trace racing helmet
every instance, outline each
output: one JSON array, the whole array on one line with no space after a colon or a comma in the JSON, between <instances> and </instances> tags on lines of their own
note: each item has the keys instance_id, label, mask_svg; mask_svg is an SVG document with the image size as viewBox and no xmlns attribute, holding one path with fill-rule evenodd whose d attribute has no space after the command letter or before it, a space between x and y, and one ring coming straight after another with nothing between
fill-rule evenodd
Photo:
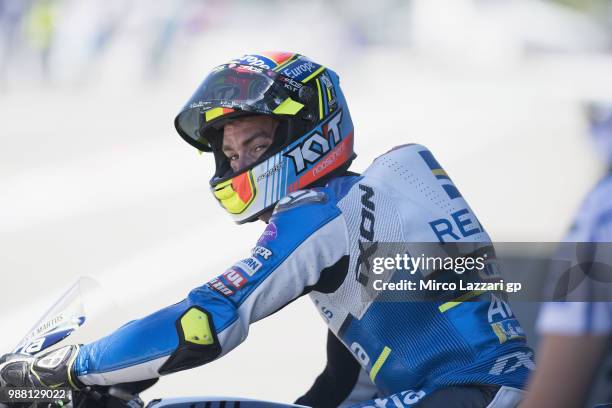
<instances>
[{"instance_id":1,"label":"racing helmet","mask_svg":"<svg viewBox=\"0 0 612 408\"><path fill-rule=\"evenodd\" d=\"M211 153L215 160L215 172L210 181L211 191L220 204L238 224L256 220L259 215L271 208L280 200L291 192L310 186L346 169L356 156L353 149L353 126L345 98L340 88L338 74L300 54L284 52L262 52L257 54L248 54L216 67L211 71L175 118L175 128L183 139L202 152ZM266 115L279 121L272 144L258 160L237 172L232 170L229 159L222 152L223 126L233 119L254 115Z\"/></svg>"}]
</instances>

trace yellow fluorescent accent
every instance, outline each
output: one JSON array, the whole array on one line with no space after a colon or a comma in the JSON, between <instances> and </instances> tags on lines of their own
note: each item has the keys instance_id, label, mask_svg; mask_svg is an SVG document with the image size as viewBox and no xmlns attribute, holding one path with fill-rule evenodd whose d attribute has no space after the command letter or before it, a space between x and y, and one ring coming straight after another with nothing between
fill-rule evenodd
<instances>
[{"instance_id":1,"label":"yellow fluorescent accent","mask_svg":"<svg viewBox=\"0 0 612 408\"><path fill-rule=\"evenodd\" d=\"M46 384L42 381L40 377L32 367L30 370L30 371L38 380L43 386L46 386Z\"/></svg>"},{"instance_id":2,"label":"yellow fluorescent accent","mask_svg":"<svg viewBox=\"0 0 612 408\"><path fill-rule=\"evenodd\" d=\"M322 119L324 115L323 109L322 94L320 82L318 79L315 81L317 86L318 92L319 113L320 119Z\"/></svg>"},{"instance_id":3,"label":"yellow fluorescent accent","mask_svg":"<svg viewBox=\"0 0 612 408\"><path fill-rule=\"evenodd\" d=\"M252 197L247 203L243 202L238 193L234 189L232 182L232 178L216 186L213 193L225 209L232 214L239 214L247 209L256 197L256 192L254 192ZM249 181L251 190L254 190L252 178L250 176Z\"/></svg>"},{"instance_id":4,"label":"yellow fluorescent accent","mask_svg":"<svg viewBox=\"0 0 612 408\"><path fill-rule=\"evenodd\" d=\"M239 197L238 194L236 194L227 199L221 200L221 201L223 205L230 213L234 214L238 214L245 210L245 203L242 202Z\"/></svg>"},{"instance_id":5,"label":"yellow fluorescent accent","mask_svg":"<svg viewBox=\"0 0 612 408\"><path fill-rule=\"evenodd\" d=\"M477 291L472 291L465 294L459 297L452 301L446 302L439 306L439 311L443 313L452 308L471 298L478 296L487 291L481 290L475 290Z\"/></svg>"},{"instance_id":6,"label":"yellow fluorescent accent","mask_svg":"<svg viewBox=\"0 0 612 408\"><path fill-rule=\"evenodd\" d=\"M391 351L390 347L385 346L383 350L377 359L373 366L371 371L370 372L370 378L373 383L380 369L383 365L388 357Z\"/></svg>"},{"instance_id":7,"label":"yellow fluorescent accent","mask_svg":"<svg viewBox=\"0 0 612 408\"><path fill-rule=\"evenodd\" d=\"M221 183L217 186L217 189L219 189L227 186L231 184L232 183L232 179L228 179L230 180L227 180Z\"/></svg>"},{"instance_id":8,"label":"yellow fluorescent accent","mask_svg":"<svg viewBox=\"0 0 612 408\"><path fill-rule=\"evenodd\" d=\"M245 204L240 198L238 194L233 190L232 186L227 186L221 189L215 190L214 195L229 212L233 214L237 214L242 212L245 208Z\"/></svg>"},{"instance_id":9,"label":"yellow fluorescent accent","mask_svg":"<svg viewBox=\"0 0 612 408\"><path fill-rule=\"evenodd\" d=\"M215 189L214 194L217 199L222 200L226 200L232 197L235 193L231 185L229 185L222 188L219 188Z\"/></svg>"},{"instance_id":10,"label":"yellow fluorescent accent","mask_svg":"<svg viewBox=\"0 0 612 408\"><path fill-rule=\"evenodd\" d=\"M273 110L273 113L277 114L281 114L294 115L302 109L304 105L291 99L290 97L286 98L280 105Z\"/></svg>"},{"instance_id":11,"label":"yellow fluorescent accent","mask_svg":"<svg viewBox=\"0 0 612 408\"><path fill-rule=\"evenodd\" d=\"M498 338L500 343L501 344L505 343L507 339L507 336L503 332L499 326L493 323L492 328L494 332Z\"/></svg>"},{"instance_id":12,"label":"yellow fluorescent accent","mask_svg":"<svg viewBox=\"0 0 612 408\"><path fill-rule=\"evenodd\" d=\"M212 120L218 117L223 115L223 109L222 107L218 107L209 110L205 112L205 118L207 122Z\"/></svg>"},{"instance_id":13,"label":"yellow fluorescent accent","mask_svg":"<svg viewBox=\"0 0 612 408\"><path fill-rule=\"evenodd\" d=\"M180 320L180 322L186 342L202 345L209 345L214 343L214 341L207 315L203 312L195 308L191 308Z\"/></svg>"},{"instance_id":14,"label":"yellow fluorescent accent","mask_svg":"<svg viewBox=\"0 0 612 408\"><path fill-rule=\"evenodd\" d=\"M306 83L307 82L311 79L316 76L326 68L323 66L322 66L302 81L302 83Z\"/></svg>"},{"instance_id":15,"label":"yellow fluorescent accent","mask_svg":"<svg viewBox=\"0 0 612 408\"><path fill-rule=\"evenodd\" d=\"M68 364L68 381L71 386L75 389L78 389L72 378L72 367L78 355L80 350L80 346L77 346L77 351L73 353L73 355L70 360Z\"/></svg>"},{"instance_id":16,"label":"yellow fluorescent accent","mask_svg":"<svg viewBox=\"0 0 612 408\"><path fill-rule=\"evenodd\" d=\"M447 176L447 174L445 170L443 169L436 169L431 172L435 175L440 175Z\"/></svg>"}]
</instances>

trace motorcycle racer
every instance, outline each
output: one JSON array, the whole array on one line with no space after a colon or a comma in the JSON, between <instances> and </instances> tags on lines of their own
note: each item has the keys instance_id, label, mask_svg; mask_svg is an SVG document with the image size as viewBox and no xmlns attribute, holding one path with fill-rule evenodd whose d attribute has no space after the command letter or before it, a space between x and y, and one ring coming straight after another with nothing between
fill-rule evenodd
<instances>
[{"instance_id":1,"label":"motorcycle racer","mask_svg":"<svg viewBox=\"0 0 612 408\"><path fill-rule=\"evenodd\" d=\"M214 68L175 119L175 127L182 138L200 151L210 153L215 158L215 171L210 183L213 195L238 224L260 219L268 224L250 253L204 285L192 290L183 301L123 326L108 336L84 346L69 346L34 356L6 355L0 368L0 383L16 386L67 385L77 389L87 385L106 385L144 380L205 364L226 354L246 339L250 324L274 313L302 295L309 294L329 328L327 368L299 403L315 406L513 407L519 403L526 380L534 365L520 325L507 304L490 292L474 294L478 302L380 302L362 297L368 283L368 243L391 242L490 243L490 239L466 201L429 150L418 144L399 146L376 159L362 175L347 172L355 156L353 126L337 73L297 53L261 53L246 55Z\"/></svg>"}]
</instances>

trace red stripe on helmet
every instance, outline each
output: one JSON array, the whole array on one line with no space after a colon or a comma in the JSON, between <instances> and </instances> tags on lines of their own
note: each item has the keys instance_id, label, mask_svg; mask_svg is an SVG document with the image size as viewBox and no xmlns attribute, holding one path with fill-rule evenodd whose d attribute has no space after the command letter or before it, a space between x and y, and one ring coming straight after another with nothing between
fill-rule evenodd
<instances>
[{"instance_id":1,"label":"red stripe on helmet","mask_svg":"<svg viewBox=\"0 0 612 408\"><path fill-rule=\"evenodd\" d=\"M312 168L299 179L299 188L303 188L311 184L316 180L321 178L337 168L341 165L347 162L353 153L353 132L350 132L341 142Z\"/></svg>"},{"instance_id":2,"label":"red stripe on helmet","mask_svg":"<svg viewBox=\"0 0 612 408\"><path fill-rule=\"evenodd\" d=\"M262 52L261 55L266 57L272 60L277 63L277 66L282 64L291 58L295 55L295 53L285 52L275 52L265 51L267 52Z\"/></svg>"},{"instance_id":3,"label":"red stripe on helmet","mask_svg":"<svg viewBox=\"0 0 612 408\"><path fill-rule=\"evenodd\" d=\"M238 195L241 201L246 204L252 199L253 195L253 190L249 174L250 172L247 171L232 179L232 186L234 190Z\"/></svg>"}]
</instances>

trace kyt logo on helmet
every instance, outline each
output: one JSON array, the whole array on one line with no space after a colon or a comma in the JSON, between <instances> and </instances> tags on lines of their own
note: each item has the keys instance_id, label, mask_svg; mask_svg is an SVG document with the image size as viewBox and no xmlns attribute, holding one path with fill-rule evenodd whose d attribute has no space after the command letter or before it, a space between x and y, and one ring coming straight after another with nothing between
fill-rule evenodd
<instances>
[{"instance_id":1,"label":"kyt logo on helmet","mask_svg":"<svg viewBox=\"0 0 612 408\"><path fill-rule=\"evenodd\" d=\"M208 75L175 119L175 127L182 138L201 151L214 153L216 168L210 183L213 194L237 223L253 221L289 193L315 184L338 172L346 170L356 156L353 149L353 126L347 104L339 84L339 77L335 72L299 54L280 52L264 52L243 56L213 69ZM264 114L278 121L273 143L259 159L239 171L232 170L229 160L222 152L223 127L234 118Z\"/></svg>"}]
</instances>

